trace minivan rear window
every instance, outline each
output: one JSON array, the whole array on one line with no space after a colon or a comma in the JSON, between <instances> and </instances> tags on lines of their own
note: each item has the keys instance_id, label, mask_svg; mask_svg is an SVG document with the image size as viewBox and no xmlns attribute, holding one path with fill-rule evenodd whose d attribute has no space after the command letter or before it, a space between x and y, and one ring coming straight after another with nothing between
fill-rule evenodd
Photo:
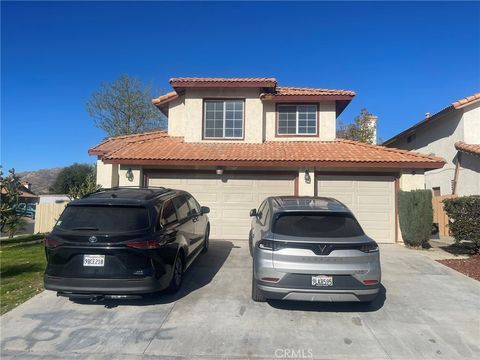
<instances>
[{"instance_id":1,"label":"minivan rear window","mask_svg":"<svg viewBox=\"0 0 480 360\"><path fill-rule=\"evenodd\" d=\"M134 231L144 229L149 226L149 219L147 211L145 207L119 206L68 206L64 211L57 222L56 227L66 230L78 231L85 230L105 232L117 232Z\"/></svg>"},{"instance_id":2,"label":"minivan rear window","mask_svg":"<svg viewBox=\"0 0 480 360\"><path fill-rule=\"evenodd\" d=\"M286 213L281 215L275 220L272 231L276 234L297 237L329 238L354 237L364 235L364 233L357 221L351 214L345 213Z\"/></svg>"}]
</instances>

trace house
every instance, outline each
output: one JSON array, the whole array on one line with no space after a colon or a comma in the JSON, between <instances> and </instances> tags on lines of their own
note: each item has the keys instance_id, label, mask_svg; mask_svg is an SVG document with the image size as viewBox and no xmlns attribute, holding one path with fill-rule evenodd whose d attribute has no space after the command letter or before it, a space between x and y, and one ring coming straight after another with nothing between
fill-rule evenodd
<instances>
[{"instance_id":1,"label":"house","mask_svg":"<svg viewBox=\"0 0 480 360\"><path fill-rule=\"evenodd\" d=\"M441 168L445 162L438 157L340 139L336 139L336 119L356 95L353 91L278 86L275 78L174 78L170 80L173 91L154 99L153 104L168 117L168 130L109 138L89 150L89 154L97 157L97 182L104 187L133 185L162 186L184 189L192 193L202 204L211 207L211 237L226 239L243 239L248 237L250 226L249 209L258 207L265 197L273 195L314 195L335 197L351 208L368 234L380 242L389 243L399 240L397 215L396 192L399 188L410 189L424 187L423 171Z\"/></svg>"},{"instance_id":2,"label":"house","mask_svg":"<svg viewBox=\"0 0 480 360\"><path fill-rule=\"evenodd\" d=\"M30 188L31 188L31 184L29 182L23 181L20 187L19 188L18 203L37 204L39 199L39 196L33 192ZM2 195L7 193L7 189L3 186L1 188L1 193Z\"/></svg>"},{"instance_id":3,"label":"house","mask_svg":"<svg viewBox=\"0 0 480 360\"><path fill-rule=\"evenodd\" d=\"M425 173L425 188L432 189L434 196L456 194L461 196L468 195L480 195L480 92L454 102L447 107L431 116L427 113L426 118L398 134L383 143L384 146L417 151L445 158L446 164L443 168L431 170Z\"/></svg>"}]
</instances>

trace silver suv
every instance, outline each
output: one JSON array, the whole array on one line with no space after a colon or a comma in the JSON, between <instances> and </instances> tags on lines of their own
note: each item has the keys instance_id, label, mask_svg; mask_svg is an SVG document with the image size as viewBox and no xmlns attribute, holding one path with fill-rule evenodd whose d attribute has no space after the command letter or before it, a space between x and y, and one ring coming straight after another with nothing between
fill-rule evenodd
<instances>
[{"instance_id":1,"label":"silver suv","mask_svg":"<svg viewBox=\"0 0 480 360\"><path fill-rule=\"evenodd\" d=\"M252 226L249 237L250 249L253 259L252 296L253 301L262 301L273 299L334 302L339 301L356 301L369 302L374 300L380 290L381 274L378 244L365 234L352 213L344 204L332 198L312 197L269 197L263 201L259 208L251 210Z\"/></svg>"}]
</instances>

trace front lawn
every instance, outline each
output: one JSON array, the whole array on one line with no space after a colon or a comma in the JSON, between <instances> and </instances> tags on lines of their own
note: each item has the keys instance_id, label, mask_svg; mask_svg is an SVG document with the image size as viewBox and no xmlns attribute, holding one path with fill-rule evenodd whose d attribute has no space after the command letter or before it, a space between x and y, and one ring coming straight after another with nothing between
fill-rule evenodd
<instances>
[{"instance_id":1,"label":"front lawn","mask_svg":"<svg viewBox=\"0 0 480 360\"><path fill-rule=\"evenodd\" d=\"M46 265L46 261L43 242L11 245L10 246L9 241L2 241L0 251L0 275L1 279L0 286L0 301L1 315L27 300L43 290L43 273Z\"/></svg>"}]
</instances>

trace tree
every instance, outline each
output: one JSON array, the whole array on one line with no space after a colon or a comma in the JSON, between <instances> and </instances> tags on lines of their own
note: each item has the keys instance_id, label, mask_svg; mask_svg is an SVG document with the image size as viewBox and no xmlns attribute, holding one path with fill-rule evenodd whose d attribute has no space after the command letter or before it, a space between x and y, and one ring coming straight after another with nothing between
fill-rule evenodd
<instances>
[{"instance_id":1,"label":"tree","mask_svg":"<svg viewBox=\"0 0 480 360\"><path fill-rule=\"evenodd\" d=\"M88 174L84 181L81 185L71 187L68 196L71 200L82 198L82 197L95 191L101 188L101 186L96 184L96 178L95 173L91 172L93 173Z\"/></svg>"},{"instance_id":2,"label":"tree","mask_svg":"<svg viewBox=\"0 0 480 360\"><path fill-rule=\"evenodd\" d=\"M74 164L61 170L56 179L53 185L50 189L51 192L61 194L69 194L72 188L81 186L85 181L88 176L95 173L95 167L90 164L84 164L74 163Z\"/></svg>"},{"instance_id":3,"label":"tree","mask_svg":"<svg viewBox=\"0 0 480 360\"><path fill-rule=\"evenodd\" d=\"M106 132L110 136L115 136L132 134L165 128L166 120L164 116L152 105L151 100L153 97L151 90L151 86L146 86L137 78L126 75L122 75L116 80L110 83L101 83L100 89L92 94L86 105L86 109L90 117L94 119L95 125Z\"/></svg>"},{"instance_id":4,"label":"tree","mask_svg":"<svg viewBox=\"0 0 480 360\"><path fill-rule=\"evenodd\" d=\"M353 123L347 125L339 121L337 132L337 137L371 144L375 142L375 138L376 134L375 126L372 126L371 118L372 114L368 113L367 109L363 108L358 116L356 116Z\"/></svg>"},{"instance_id":5,"label":"tree","mask_svg":"<svg viewBox=\"0 0 480 360\"><path fill-rule=\"evenodd\" d=\"M1 201L0 208L0 232L8 231L9 237L13 237L16 232L24 226L25 222L21 217L21 214L15 212L19 202L19 197L23 186L19 178L15 173L15 169L10 169L7 177L3 177L3 172L0 166Z\"/></svg>"}]
</instances>

